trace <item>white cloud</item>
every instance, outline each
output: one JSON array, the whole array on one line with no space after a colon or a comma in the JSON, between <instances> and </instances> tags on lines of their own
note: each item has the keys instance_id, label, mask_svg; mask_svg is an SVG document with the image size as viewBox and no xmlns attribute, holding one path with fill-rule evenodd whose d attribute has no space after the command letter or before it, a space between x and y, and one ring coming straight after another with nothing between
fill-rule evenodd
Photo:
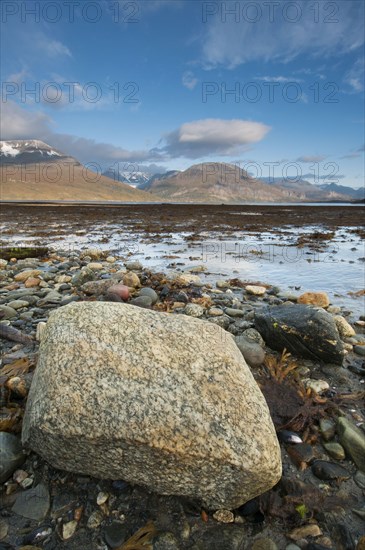
<instances>
[{"instance_id":1,"label":"white cloud","mask_svg":"<svg viewBox=\"0 0 365 550\"><path fill-rule=\"evenodd\" d=\"M320 155L314 155L310 156L301 156L296 159L296 162L307 163L312 163L321 162L327 158L326 156Z\"/></svg>"},{"instance_id":2,"label":"white cloud","mask_svg":"<svg viewBox=\"0 0 365 550\"><path fill-rule=\"evenodd\" d=\"M5 140L18 139L41 139L41 137L50 132L51 119L45 114L41 112L34 112L26 110L14 102L8 100L7 102L2 104L0 123L0 129L1 139Z\"/></svg>"},{"instance_id":3,"label":"white cloud","mask_svg":"<svg viewBox=\"0 0 365 550\"><path fill-rule=\"evenodd\" d=\"M194 89L198 82L198 80L191 71L185 71L182 77L182 84L187 88L190 90Z\"/></svg>"},{"instance_id":4,"label":"white cloud","mask_svg":"<svg viewBox=\"0 0 365 550\"><path fill-rule=\"evenodd\" d=\"M258 80L266 82L270 82L285 83L294 82L299 83L304 81L301 79L291 77L279 76L263 76L261 77L256 77L256 80Z\"/></svg>"},{"instance_id":5,"label":"white cloud","mask_svg":"<svg viewBox=\"0 0 365 550\"><path fill-rule=\"evenodd\" d=\"M258 122L236 119L231 120L213 119L204 119L182 124L177 130L169 133L165 137L166 145L162 150L172 157L182 157L194 159L212 155L228 156L242 153L249 145L262 140L269 131L270 127Z\"/></svg>"},{"instance_id":6,"label":"white cloud","mask_svg":"<svg viewBox=\"0 0 365 550\"><path fill-rule=\"evenodd\" d=\"M364 91L365 83L364 81L365 77L364 64L365 62L363 57L360 58L358 58L350 70L346 73L345 77L344 82L350 86L352 92L357 93Z\"/></svg>"},{"instance_id":7,"label":"white cloud","mask_svg":"<svg viewBox=\"0 0 365 550\"><path fill-rule=\"evenodd\" d=\"M317 58L354 51L364 43L363 21L364 17L364 3L356 0L338 0L333 5L336 12L336 5L339 12L332 14L319 3L318 21L316 21L312 3L303 0L288 3L276 3L275 15L270 17L269 2L256 2L256 14L249 14L245 8L246 2L236 2L231 4L238 7L237 16L227 15L223 18L223 10L228 9L229 3L217 3L217 13L207 17L206 30L203 41L202 61L206 68L221 66L232 68L248 62L261 60L265 61L276 60L285 63L305 53ZM290 13L287 9L289 4L297 6L295 12ZM296 13L299 20L292 22L287 19L295 19ZM248 17L256 20L249 22Z\"/></svg>"}]
</instances>

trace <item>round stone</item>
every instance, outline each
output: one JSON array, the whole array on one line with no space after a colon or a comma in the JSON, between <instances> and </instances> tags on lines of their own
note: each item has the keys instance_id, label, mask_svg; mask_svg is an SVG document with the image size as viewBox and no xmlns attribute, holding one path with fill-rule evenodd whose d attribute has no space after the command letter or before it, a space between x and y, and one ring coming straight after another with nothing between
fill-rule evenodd
<instances>
[{"instance_id":1,"label":"round stone","mask_svg":"<svg viewBox=\"0 0 365 550\"><path fill-rule=\"evenodd\" d=\"M118 548L124 543L128 536L128 529L126 525L119 521L114 521L105 527L104 532L104 539L108 546L112 549Z\"/></svg>"},{"instance_id":2,"label":"round stone","mask_svg":"<svg viewBox=\"0 0 365 550\"><path fill-rule=\"evenodd\" d=\"M198 304L190 303L185 306L184 313L189 316L199 318L200 316L201 318L204 313L204 308Z\"/></svg>"},{"instance_id":3,"label":"round stone","mask_svg":"<svg viewBox=\"0 0 365 550\"><path fill-rule=\"evenodd\" d=\"M152 298L149 296L143 296L143 295L132 299L130 302L133 305L145 308L150 308L152 305Z\"/></svg>"},{"instance_id":4,"label":"round stone","mask_svg":"<svg viewBox=\"0 0 365 550\"><path fill-rule=\"evenodd\" d=\"M151 298L153 306L158 300L158 296L154 289L147 287L146 288L142 288L139 293L139 296L147 296Z\"/></svg>"},{"instance_id":5,"label":"round stone","mask_svg":"<svg viewBox=\"0 0 365 550\"><path fill-rule=\"evenodd\" d=\"M0 432L0 483L6 482L16 469L24 463L26 457L23 451L20 440L14 435L6 432Z\"/></svg>"},{"instance_id":6,"label":"round stone","mask_svg":"<svg viewBox=\"0 0 365 550\"><path fill-rule=\"evenodd\" d=\"M330 305L330 301L328 296L326 292L306 292L299 296L297 301L301 304L305 304L314 306L319 307L326 308Z\"/></svg>"},{"instance_id":7,"label":"round stone","mask_svg":"<svg viewBox=\"0 0 365 550\"><path fill-rule=\"evenodd\" d=\"M265 287L256 285L247 285L245 288L247 293L252 295L259 296L263 296L266 292L267 289Z\"/></svg>"},{"instance_id":8,"label":"round stone","mask_svg":"<svg viewBox=\"0 0 365 550\"><path fill-rule=\"evenodd\" d=\"M123 275L123 284L131 288L136 288L141 286L140 280L137 274L131 271Z\"/></svg>"}]
</instances>

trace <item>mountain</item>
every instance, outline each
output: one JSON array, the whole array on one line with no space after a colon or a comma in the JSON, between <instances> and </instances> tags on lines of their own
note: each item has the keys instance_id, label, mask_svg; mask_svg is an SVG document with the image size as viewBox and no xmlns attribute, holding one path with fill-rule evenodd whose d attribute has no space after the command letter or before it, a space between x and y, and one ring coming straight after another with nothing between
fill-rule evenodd
<instances>
[{"instance_id":1,"label":"mountain","mask_svg":"<svg viewBox=\"0 0 365 550\"><path fill-rule=\"evenodd\" d=\"M147 184L151 177L151 174L143 171L118 171L112 168L110 168L104 172L103 171L103 175L115 181L125 183L134 188L142 189Z\"/></svg>"},{"instance_id":2,"label":"mountain","mask_svg":"<svg viewBox=\"0 0 365 550\"><path fill-rule=\"evenodd\" d=\"M328 200L328 195L307 182L301 182L296 185L286 184L284 180L278 184L271 184L259 179L252 178L247 172L238 166L224 163L200 163L192 166L186 170L181 172L172 171L161 176L155 175L144 188L150 192L158 194L162 198L178 202L190 202L237 203L250 201L255 202L290 202L320 200Z\"/></svg>"},{"instance_id":3,"label":"mountain","mask_svg":"<svg viewBox=\"0 0 365 550\"><path fill-rule=\"evenodd\" d=\"M350 196L351 198L356 200L360 200L365 198L365 188L364 186L358 189L332 183L328 184L324 184L317 186L322 190L331 195L341 194Z\"/></svg>"},{"instance_id":4,"label":"mountain","mask_svg":"<svg viewBox=\"0 0 365 550\"><path fill-rule=\"evenodd\" d=\"M109 178L91 171L75 159L38 140L0 141L0 200L53 200L98 201L145 202L157 202L159 198L143 191L135 189L124 183L114 181Z\"/></svg>"}]
</instances>

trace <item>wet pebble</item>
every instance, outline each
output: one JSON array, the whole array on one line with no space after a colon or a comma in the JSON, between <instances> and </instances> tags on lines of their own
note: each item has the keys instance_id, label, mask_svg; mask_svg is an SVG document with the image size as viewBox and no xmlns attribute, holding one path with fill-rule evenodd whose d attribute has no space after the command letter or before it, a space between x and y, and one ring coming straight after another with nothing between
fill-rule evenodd
<instances>
[{"instance_id":1,"label":"wet pebble","mask_svg":"<svg viewBox=\"0 0 365 550\"><path fill-rule=\"evenodd\" d=\"M184 313L189 316L197 318L202 317L204 313L204 308L198 304L190 303L185 306Z\"/></svg>"},{"instance_id":2,"label":"wet pebble","mask_svg":"<svg viewBox=\"0 0 365 550\"><path fill-rule=\"evenodd\" d=\"M23 451L20 439L14 435L6 432L0 432L0 483L7 481L16 469L24 463L26 456Z\"/></svg>"},{"instance_id":3,"label":"wet pebble","mask_svg":"<svg viewBox=\"0 0 365 550\"><path fill-rule=\"evenodd\" d=\"M329 455L333 458L337 460L341 460L345 459L345 451L343 447L339 443L335 442L326 442L328 443L323 443L323 446Z\"/></svg>"},{"instance_id":4,"label":"wet pebble","mask_svg":"<svg viewBox=\"0 0 365 550\"><path fill-rule=\"evenodd\" d=\"M103 535L105 541L111 549L117 548L125 542L129 536L129 532L126 524L116 520L105 526L104 530Z\"/></svg>"},{"instance_id":5,"label":"wet pebble","mask_svg":"<svg viewBox=\"0 0 365 550\"><path fill-rule=\"evenodd\" d=\"M336 427L335 429L335 424L332 420L328 419L320 419L320 428L321 434L325 441L330 441L335 435Z\"/></svg>"},{"instance_id":6,"label":"wet pebble","mask_svg":"<svg viewBox=\"0 0 365 550\"><path fill-rule=\"evenodd\" d=\"M158 296L155 290L151 288L145 287L147 288L142 288L139 293L139 296L146 296L150 298L153 306L158 300Z\"/></svg>"},{"instance_id":7,"label":"wet pebble","mask_svg":"<svg viewBox=\"0 0 365 550\"><path fill-rule=\"evenodd\" d=\"M322 480L332 480L343 479L345 480L351 477L347 469L337 464L322 460L316 460L311 467L312 473L318 478Z\"/></svg>"}]
</instances>

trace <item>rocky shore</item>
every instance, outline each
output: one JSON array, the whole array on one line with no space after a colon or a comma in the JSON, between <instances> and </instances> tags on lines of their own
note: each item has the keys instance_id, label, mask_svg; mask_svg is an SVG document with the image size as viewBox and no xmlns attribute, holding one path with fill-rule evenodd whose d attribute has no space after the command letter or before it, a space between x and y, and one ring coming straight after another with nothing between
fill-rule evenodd
<instances>
[{"instance_id":1,"label":"rocky shore","mask_svg":"<svg viewBox=\"0 0 365 550\"><path fill-rule=\"evenodd\" d=\"M11 250L0 259L0 329L1 363L0 470L1 492L0 549L77 549L232 550L365 549L365 483L365 317L349 322L351 313L330 302L326 291L292 295L272 286L234 279L217 280L215 286L201 280L204 264L185 271L158 273L148 269L139 261L95 249L67 252L47 250L24 257ZM161 478L162 457L143 452L144 418L141 412L149 410L150 433L155 431L159 411L164 410L163 427L172 426L171 431L160 433L161 450L169 445L180 469L179 456L188 465L174 477L169 458L165 460L166 476ZM120 390L112 371L119 368L120 361L113 362L113 339L123 342L127 360L122 374L131 378L123 403L138 393L141 403L136 413L118 403ZM190 453L178 455L172 436L179 428L179 417L198 421L194 429L203 435ZM261 460L254 459L244 482L257 487L248 498L234 499L244 485L240 477L245 463L244 448L236 443L244 433L251 440L246 459L256 445ZM282 478L268 480L268 465L262 457L280 444ZM167 357L173 357L174 383L159 371L153 379L153 368L162 347ZM128 442L129 463L119 464L118 452L110 452L113 440ZM261 405L259 388L264 396L276 433L272 437L264 411L258 419L253 406ZM202 403L202 373L215 383L215 391ZM228 476L223 453L214 455L219 446L238 463ZM100 427L95 457L85 441ZM89 385L96 362L108 374ZM191 412L175 416L176 404L191 405ZM78 365L68 383L74 389L66 394L70 364ZM100 416L99 402L109 404L105 419ZM74 349L71 363L58 349ZM122 425L113 423L123 408ZM221 362L231 365L221 377ZM173 394L180 384L187 392ZM136 380L145 379L142 390ZM183 434L187 442L193 431ZM79 390L81 399L72 401Z\"/></svg>"}]
</instances>

